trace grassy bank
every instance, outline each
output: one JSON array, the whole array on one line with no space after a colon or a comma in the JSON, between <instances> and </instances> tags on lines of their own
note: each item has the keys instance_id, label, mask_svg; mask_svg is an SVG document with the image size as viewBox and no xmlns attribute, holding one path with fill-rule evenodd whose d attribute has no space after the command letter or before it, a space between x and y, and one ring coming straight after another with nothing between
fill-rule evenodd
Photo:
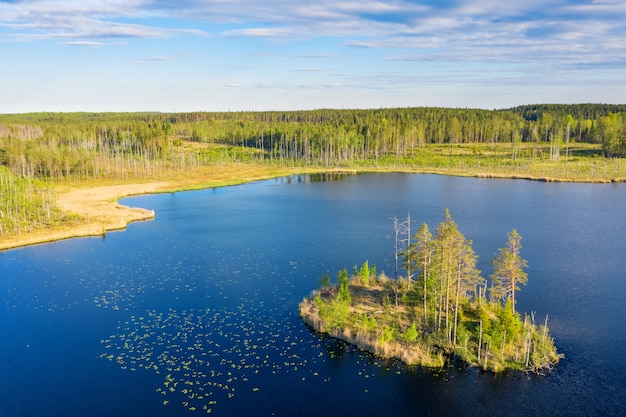
<instances>
[{"instance_id":1,"label":"grassy bank","mask_svg":"<svg viewBox=\"0 0 626 417\"><path fill-rule=\"evenodd\" d=\"M317 332L324 333L358 347L359 349L370 352L381 358L395 358L409 365L418 365L434 368L439 368L443 367L445 360L443 352L423 341L414 340L410 344L398 339L390 340L389 333L385 334L385 325L392 329L392 318L382 307L381 298L383 286L365 288L353 285L351 291L354 295L354 301L348 306L334 303L334 289L328 289L315 293L313 297L303 300L299 305L299 313L304 322ZM406 311L395 309L396 315L393 319L408 328L409 326Z\"/></svg>"},{"instance_id":2,"label":"grassy bank","mask_svg":"<svg viewBox=\"0 0 626 417\"><path fill-rule=\"evenodd\" d=\"M512 178L545 181L595 182L599 183L622 182L626 180L626 160L603 158L599 144L572 144L558 160L546 159L548 144L534 143L504 144L484 144L426 145L408 150L405 156L389 155L367 160L335 161L323 166L294 160L272 161L259 161L254 153L241 160L232 160L232 156L215 156L222 147L209 144L182 142L179 148L180 156L174 161L137 164L126 163L104 175L103 171L97 176L69 176L58 179L22 178L6 169L0 172L0 181L3 205L0 209L0 250L73 237L101 235L111 230L122 229L131 221L151 219L155 214L148 210L119 206L117 199L131 195L168 192L226 186L299 173L310 173L340 170L357 173L370 172L384 173L389 172L428 173L486 178ZM205 161L199 161L196 156L204 153L214 155ZM243 151L230 150L229 154L243 155Z\"/></svg>"},{"instance_id":3,"label":"grassy bank","mask_svg":"<svg viewBox=\"0 0 626 417\"><path fill-rule=\"evenodd\" d=\"M386 172L390 171L430 173L487 178L510 178L554 182L572 182L603 183L622 182L626 181L626 160L622 158L603 158L600 146L595 144L571 144L567 152L556 159L549 159L549 143L521 143L514 145L510 144L456 144L428 145L408 151L405 157L388 156L353 164L358 170Z\"/></svg>"}]
</instances>

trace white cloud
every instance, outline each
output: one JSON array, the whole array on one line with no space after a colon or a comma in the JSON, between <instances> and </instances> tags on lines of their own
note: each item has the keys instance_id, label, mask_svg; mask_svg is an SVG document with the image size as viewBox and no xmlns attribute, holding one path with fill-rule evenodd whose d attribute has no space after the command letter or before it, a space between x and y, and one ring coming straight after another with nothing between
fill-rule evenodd
<instances>
[{"instance_id":1,"label":"white cloud","mask_svg":"<svg viewBox=\"0 0 626 417\"><path fill-rule=\"evenodd\" d=\"M116 0L103 0L89 1L71 0L62 2L51 0L31 0L12 4L0 3L0 25L10 29L5 37L15 40L75 39L112 38L164 38L182 34L192 34L196 36L207 35L202 30L167 28L154 25L139 23L159 15L158 11L146 9L144 2L137 0L126 1Z\"/></svg>"},{"instance_id":2,"label":"white cloud","mask_svg":"<svg viewBox=\"0 0 626 417\"><path fill-rule=\"evenodd\" d=\"M286 28L261 28L254 27L242 29L232 30L222 32L221 35L225 37L251 37L274 38L287 38L299 34L294 29Z\"/></svg>"},{"instance_id":3,"label":"white cloud","mask_svg":"<svg viewBox=\"0 0 626 417\"><path fill-rule=\"evenodd\" d=\"M293 71L304 72L321 72L325 71L324 68L318 67L309 67L305 68L298 68Z\"/></svg>"},{"instance_id":4,"label":"white cloud","mask_svg":"<svg viewBox=\"0 0 626 417\"><path fill-rule=\"evenodd\" d=\"M152 57L147 57L138 59L132 62L137 63L160 62L165 62L174 60L170 57L166 56L150 56Z\"/></svg>"},{"instance_id":5,"label":"white cloud","mask_svg":"<svg viewBox=\"0 0 626 417\"><path fill-rule=\"evenodd\" d=\"M299 55L299 58L312 59L332 59L339 58L342 56L338 54L333 54L327 53L329 54L309 54Z\"/></svg>"},{"instance_id":6,"label":"white cloud","mask_svg":"<svg viewBox=\"0 0 626 417\"><path fill-rule=\"evenodd\" d=\"M105 44L101 42L85 41L69 41L67 42L62 42L61 45L79 46L90 47L102 47L100 46L106 45Z\"/></svg>"}]
</instances>

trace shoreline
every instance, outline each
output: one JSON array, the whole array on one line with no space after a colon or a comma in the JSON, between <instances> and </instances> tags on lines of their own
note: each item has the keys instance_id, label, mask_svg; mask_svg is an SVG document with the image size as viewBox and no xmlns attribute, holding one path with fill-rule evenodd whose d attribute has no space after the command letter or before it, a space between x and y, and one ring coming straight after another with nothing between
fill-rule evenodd
<instances>
[{"instance_id":1,"label":"shoreline","mask_svg":"<svg viewBox=\"0 0 626 417\"><path fill-rule=\"evenodd\" d=\"M57 186L58 195L57 200L58 207L69 214L78 216L78 221L51 227L30 230L25 232L0 238L0 251L53 242L74 238L103 236L112 231L123 230L132 222L152 220L156 214L153 210L119 204L119 199L140 195L169 193L231 186L296 174L332 172L337 170L328 170L297 168L270 169L266 168L248 169L238 169L238 167L214 167L207 172L193 172L190 176L165 181L159 180L121 184L92 186L84 184L73 187L65 184Z\"/></svg>"},{"instance_id":2,"label":"shoreline","mask_svg":"<svg viewBox=\"0 0 626 417\"><path fill-rule=\"evenodd\" d=\"M0 250L4 250L80 237L91 237L104 235L110 231L125 229L130 222L149 220L155 217L154 211L142 208L125 206L118 203L118 199L134 195L146 194L158 192L166 184L160 182L156 183L117 185L81 188L59 193L57 203L60 209L77 216L82 219L74 223L66 224L53 227L31 230L24 233L2 238L0 242Z\"/></svg>"},{"instance_id":3,"label":"shoreline","mask_svg":"<svg viewBox=\"0 0 626 417\"><path fill-rule=\"evenodd\" d=\"M214 166L200 172L192 172L186 177L168 180L156 179L152 181L92 186L87 183L72 187L66 184L58 185L58 205L60 209L72 215L77 215L80 220L74 223L33 230L0 238L0 251L80 237L89 237L102 236L111 231L124 230L131 222L152 220L156 214L153 210L137 207L131 207L119 204L118 199L139 195L169 193L223 187L297 174L330 173L334 172L355 174L374 173L406 173L460 176L487 179L516 179L546 182L572 182L604 184L626 182L626 178L577 180L562 178L523 176L516 174L505 174L424 170L417 168L398 168L380 167L334 169L289 167L279 168L256 166L242 168L234 166Z\"/></svg>"},{"instance_id":4,"label":"shoreline","mask_svg":"<svg viewBox=\"0 0 626 417\"><path fill-rule=\"evenodd\" d=\"M444 367L445 361L445 355L442 350L437 350L431 347L422 345L412 345L414 346L403 345L397 342L388 342L381 344L377 339L356 330L349 328L329 330L325 329L324 323L320 318L315 303L307 298L298 305L299 315L305 325L315 332L319 333L338 340L353 346L359 350L369 353L381 359L395 359L409 366L420 366L435 369L440 369ZM478 366L475 364L467 364L471 366Z\"/></svg>"},{"instance_id":5,"label":"shoreline","mask_svg":"<svg viewBox=\"0 0 626 417\"><path fill-rule=\"evenodd\" d=\"M414 308L402 303L385 305L384 297L390 293L389 279L383 276L382 281L377 278L364 283L361 276L354 275L345 283L314 290L298 304L298 313L303 323L313 331L344 342L381 359L395 359L409 366L420 366L428 368L443 368L449 359L461 360L465 366L472 367L496 374L503 372L516 371L544 374L554 368L563 356L556 351L551 337L544 340L548 334L547 323L542 338L539 328L534 322L518 319L521 334L522 328L526 335L514 335L513 339L498 345L495 351L488 347L490 343L480 343L483 336L482 320L479 331L474 317L474 326L466 328L469 333L463 343L447 341L438 328L416 325L416 317L421 317L421 312L415 313ZM502 324L491 308L489 326L497 326ZM474 315L481 304L469 302L469 315ZM350 299L341 298L341 285L345 285ZM523 352L520 359L517 352ZM410 327L413 332L410 337Z\"/></svg>"}]
</instances>

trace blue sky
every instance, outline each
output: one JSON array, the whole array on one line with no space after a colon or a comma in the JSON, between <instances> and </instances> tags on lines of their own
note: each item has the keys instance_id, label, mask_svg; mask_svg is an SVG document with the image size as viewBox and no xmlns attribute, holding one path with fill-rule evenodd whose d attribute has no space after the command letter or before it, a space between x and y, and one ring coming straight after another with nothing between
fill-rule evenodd
<instances>
[{"instance_id":1,"label":"blue sky","mask_svg":"<svg viewBox=\"0 0 626 417\"><path fill-rule=\"evenodd\" d=\"M289 110L323 108L365 108L427 106L499 108L536 103L626 103L626 0L526 0L522 1L470 0L401 0L393 1L291 0L0 0L0 51L2 58L0 84L0 113L40 111L166 111Z\"/></svg>"}]
</instances>

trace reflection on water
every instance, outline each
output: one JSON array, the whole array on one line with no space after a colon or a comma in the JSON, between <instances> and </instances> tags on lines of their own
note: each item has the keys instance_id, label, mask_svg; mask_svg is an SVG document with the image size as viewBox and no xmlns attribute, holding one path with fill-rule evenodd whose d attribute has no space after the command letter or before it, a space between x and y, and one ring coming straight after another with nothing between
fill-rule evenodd
<instances>
[{"instance_id":1,"label":"reflection on water","mask_svg":"<svg viewBox=\"0 0 626 417\"><path fill-rule=\"evenodd\" d=\"M331 172L320 173L306 174L297 174L286 177L279 179L280 181L284 181L289 184L293 183L322 182L330 182L341 181L356 174L352 172L342 171L333 171Z\"/></svg>"}]
</instances>

